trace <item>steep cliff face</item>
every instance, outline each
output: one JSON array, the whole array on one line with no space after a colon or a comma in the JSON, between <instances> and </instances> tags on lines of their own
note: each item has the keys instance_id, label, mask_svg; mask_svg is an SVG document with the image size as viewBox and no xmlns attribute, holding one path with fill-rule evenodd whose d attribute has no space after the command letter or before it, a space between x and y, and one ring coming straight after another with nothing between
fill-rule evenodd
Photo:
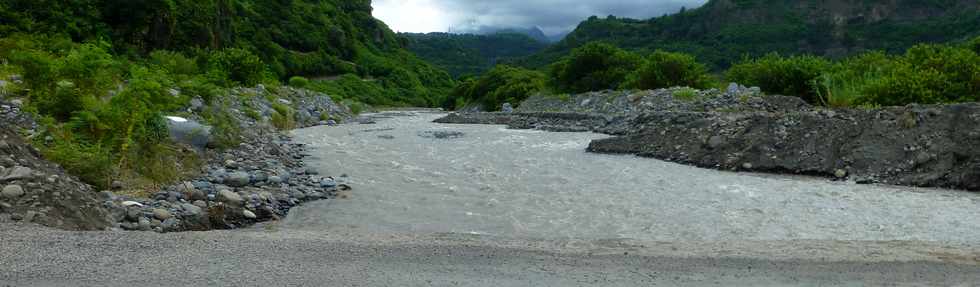
<instances>
[{"instance_id":1,"label":"steep cliff face","mask_svg":"<svg viewBox=\"0 0 980 287\"><path fill-rule=\"evenodd\" d=\"M839 57L870 50L902 51L915 43L956 41L980 34L980 2L972 0L947 0L925 1L903 0L871 1L846 0L813 1L795 0L713 0L698 9L683 10L676 14L645 20L593 17L585 21L564 40L543 52L527 59L525 65L538 66L549 63L559 56L590 41L604 41L635 50L662 49L691 53L719 68L723 68L745 55L756 56L770 52L789 54L807 53L835 57Z\"/></svg>"}]
</instances>

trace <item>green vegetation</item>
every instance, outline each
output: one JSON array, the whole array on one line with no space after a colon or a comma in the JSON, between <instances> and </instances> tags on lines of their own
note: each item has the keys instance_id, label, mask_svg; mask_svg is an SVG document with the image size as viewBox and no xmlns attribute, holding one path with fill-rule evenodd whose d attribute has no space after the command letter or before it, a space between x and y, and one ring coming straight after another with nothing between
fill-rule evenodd
<instances>
[{"instance_id":1,"label":"green vegetation","mask_svg":"<svg viewBox=\"0 0 980 287\"><path fill-rule=\"evenodd\" d=\"M705 65L700 63L692 56L686 54L666 52L658 50L650 55L640 67L628 77L628 81L625 87L639 89L654 89L681 86L701 89L707 88L713 84L712 79Z\"/></svg>"},{"instance_id":2,"label":"green vegetation","mask_svg":"<svg viewBox=\"0 0 980 287\"><path fill-rule=\"evenodd\" d=\"M288 82L290 86L298 88L305 88L309 86L310 82L307 78L299 76L295 76L290 78Z\"/></svg>"},{"instance_id":3,"label":"green vegetation","mask_svg":"<svg viewBox=\"0 0 980 287\"><path fill-rule=\"evenodd\" d=\"M490 110L498 110L504 102L516 105L532 94L540 92L578 93L619 88L654 89L681 86L696 88L706 88L715 84L704 64L698 63L691 55L658 51L651 54L645 59L641 56L604 43L596 42L581 47L551 66L547 75L539 72L506 65L499 65L483 75L475 78L464 78L443 103L443 107L451 109L477 103Z\"/></svg>"},{"instance_id":4,"label":"green vegetation","mask_svg":"<svg viewBox=\"0 0 980 287\"><path fill-rule=\"evenodd\" d=\"M726 79L745 85L760 87L764 92L778 94L800 96L805 100L812 103L818 102L816 94L812 87L815 79L822 74L830 70L831 64L828 60L813 56L802 56L782 57L777 54L770 54L762 58L747 60L732 66L726 73Z\"/></svg>"},{"instance_id":5,"label":"green vegetation","mask_svg":"<svg viewBox=\"0 0 980 287\"><path fill-rule=\"evenodd\" d=\"M443 105L445 108L454 109L461 108L467 104L481 104L489 111L499 110L503 103L510 103L516 106L530 95L544 90L546 85L546 77L543 73L505 65L498 65L482 76L475 78L464 79L452 92Z\"/></svg>"},{"instance_id":6,"label":"green vegetation","mask_svg":"<svg viewBox=\"0 0 980 287\"><path fill-rule=\"evenodd\" d=\"M799 96L811 103L837 107L860 105L866 106L946 103L976 101L980 100L980 56L967 45L920 44L910 48L904 55L890 56L881 52L870 52L834 62L811 56L782 57L774 54L737 64L726 73L729 80L748 85L759 86L764 92Z\"/></svg>"},{"instance_id":7,"label":"green vegetation","mask_svg":"<svg viewBox=\"0 0 980 287\"><path fill-rule=\"evenodd\" d=\"M62 35L76 43L106 40L110 54L130 60L142 59L159 50L176 51L195 59L207 59L208 64L197 67L211 75L211 80L228 80L221 86L242 85L250 86L264 82L284 81L293 75L315 78L352 74L364 79L376 79L382 82L381 87L397 98L374 100L395 105L419 104L436 105L454 85L452 78L445 72L420 60L403 48L404 39L396 35L382 23L371 16L371 2L367 0L160 0L140 1L118 0L10 0L0 2L0 39L16 34L45 35Z\"/></svg>"},{"instance_id":8,"label":"green vegetation","mask_svg":"<svg viewBox=\"0 0 980 287\"><path fill-rule=\"evenodd\" d=\"M277 102L272 104L273 112L270 119L271 123L277 128L281 130L287 130L294 129L296 125L295 120L295 111L290 107Z\"/></svg>"},{"instance_id":9,"label":"green vegetation","mask_svg":"<svg viewBox=\"0 0 980 287\"><path fill-rule=\"evenodd\" d=\"M450 72L453 76L474 75L484 73L500 62L504 62L531 55L544 49L548 45L526 35L514 33L497 33L486 35L435 33L422 34L406 33L401 35L408 39L408 49L423 59Z\"/></svg>"},{"instance_id":10,"label":"green vegetation","mask_svg":"<svg viewBox=\"0 0 980 287\"><path fill-rule=\"evenodd\" d=\"M773 53L757 58L746 58L724 72L725 80L759 88L765 93L797 96L812 104L835 107L870 107L900 105L968 102L980 100L980 56L975 50L980 37L968 41L951 44L921 44L911 47L903 55L890 55L883 52L869 52L838 60L809 55L785 56ZM479 101L492 109L504 101L517 103L529 94L546 90L562 93L578 93L610 89L649 89L686 87L673 93L677 99L692 100L698 95L692 88L703 89L718 86L705 67L692 56L681 53L655 51L646 58L605 43L593 42L576 49L550 66L547 81L533 72L509 66L499 66L486 75L464 81L449 98L446 107L460 107L464 104ZM538 82L550 83L546 88Z\"/></svg>"},{"instance_id":11,"label":"green vegetation","mask_svg":"<svg viewBox=\"0 0 980 287\"><path fill-rule=\"evenodd\" d=\"M685 87L674 91L672 95L673 95L674 98L684 101L691 101L695 100L698 96L698 91L693 88Z\"/></svg>"},{"instance_id":12,"label":"green vegetation","mask_svg":"<svg viewBox=\"0 0 980 287\"><path fill-rule=\"evenodd\" d=\"M125 178L152 183L173 180L182 175L175 166L193 167L197 160L193 153L183 153L167 139L167 128L162 116L163 112L176 110L186 105L192 96L209 97L208 75L202 74L191 75L186 73L197 71L196 63L177 56L163 62L159 53L143 62L126 61L110 54L111 46L106 41L76 44L66 38L42 36L16 36L0 39L0 59L9 63L7 68L23 76L26 89L12 96L25 97L31 109L39 115L43 134L38 143L46 157L63 165L66 169L88 182L104 188L114 179ZM175 87L188 87L184 92L174 95L171 90Z\"/></svg>"},{"instance_id":13,"label":"green vegetation","mask_svg":"<svg viewBox=\"0 0 980 287\"><path fill-rule=\"evenodd\" d=\"M533 56L515 62L531 68L543 67L554 62L574 49L595 41L606 42L631 51L643 52L661 49L694 55L715 71L722 71L744 56L760 57L773 52L783 55L811 54L837 59L869 51L881 50L890 53L900 53L917 43L943 43L963 40L980 34L980 2L973 0L953 0L931 1L909 0L887 1L850 1L840 0L818 1L758 0L711 0L701 7L646 20L637 20L613 17L602 18L593 17L583 22L562 41Z\"/></svg>"},{"instance_id":14,"label":"green vegetation","mask_svg":"<svg viewBox=\"0 0 980 287\"><path fill-rule=\"evenodd\" d=\"M572 51L569 55L552 64L549 69L549 75L552 79L552 83L557 92L577 93L619 88L626 80L628 75L637 69L642 63L643 59L638 55L621 49L609 44L594 41Z\"/></svg>"},{"instance_id":15,"label":"green vegetation","mask_svg":"<svg viewBox=\"0 0 980 287\"><path fill-rule=\"evenodd\" d=\"M403 48L404 41L371 15L370 0L156 0L140 1L118 0L0 0L0 76L21 75L24 83L3 85L0 95L25 99L26 109L37 114L41 128L35 142L44 155L89 183L105 188L114 180L130 181L131 185L147 188L179 179L184 171L193 171L201 159L169 141L163 114L180 114L194 97L211 104L199 114L210 125L218 146L236 146L242 134L224 104L227 87L265 85L272 88L289 78L288 84L323 91L357 111L364 109L364 104L434 106L442 103L455 83L449 74L420 60ZM295 127L295 110L279 104L269 119L279 129ZM243 112L256 120L263 116L248 106Z\"/></svg>"}]
</instances>

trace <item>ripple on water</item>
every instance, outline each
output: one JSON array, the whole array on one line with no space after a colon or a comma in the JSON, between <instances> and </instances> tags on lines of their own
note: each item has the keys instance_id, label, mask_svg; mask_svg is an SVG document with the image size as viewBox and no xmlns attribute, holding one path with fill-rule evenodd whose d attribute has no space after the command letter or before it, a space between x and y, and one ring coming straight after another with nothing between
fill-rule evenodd
<instances>
[{"instance_id":1,"label":"ripple on water","mask_svg":"<svg viewBox=\"0 0 980 287\"><path fill-rule=\"evenodd\" d=\"M311 164L325 170L349 174L355 189L353 198L315 204L295 209L283 226L287 228L324 230L352 228L374 232L448 232L516 237L543 238L674 240L778 240L789 239L975 241L980 232L980 204L977 195L964 192L858 185L805 178L740 174L702 169L638 157L591 154L583 151L590 141L607 136L588 133L558 133L506 129L499 126L475 125L443 125L431 123L439 114L417 114L379 120L371 129L382 130L394 138L378 138L375 134L360 132L365 126L320 127L296 131L296 139L309 144L317 160ZM449 140L418 137L421 131L451 131L466 135Z\"/></svg>"}]
</instances>

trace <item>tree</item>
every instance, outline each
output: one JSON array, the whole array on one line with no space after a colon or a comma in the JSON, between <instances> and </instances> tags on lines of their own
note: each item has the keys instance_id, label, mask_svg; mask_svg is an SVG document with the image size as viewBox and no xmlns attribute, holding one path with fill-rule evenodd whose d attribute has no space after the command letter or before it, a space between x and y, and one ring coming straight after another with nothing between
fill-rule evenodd
<instances>
[{"instance_id":1,"label":"tree","mask_svg":"<svg viewBox=\"0 0 980 287\"><path fill-rule=\"evenodd\" d=\"M681 53L673 53L658 50L649 56L644 64L637 70L629 76L629 81L626 86L630 88L643 89L651 89L666 88L678 86L684 86L701 89L709 87L711 83L711 78L705 65L698 62L693 56Z\"/></svg>"},{"instance_id":2,"label":"tree","mask_svg":"<svg viewBox=\"0 0 980 287\"><path fill-rule=\"evenodd\" d=\"M561 92L577 93L619 88L629 74L639 66L644 60L639 56L609 44L598 42L592 42L574 50L570 54L551 66L549 73L553 80L554 87Z\"/></svg>"}]
</instances>

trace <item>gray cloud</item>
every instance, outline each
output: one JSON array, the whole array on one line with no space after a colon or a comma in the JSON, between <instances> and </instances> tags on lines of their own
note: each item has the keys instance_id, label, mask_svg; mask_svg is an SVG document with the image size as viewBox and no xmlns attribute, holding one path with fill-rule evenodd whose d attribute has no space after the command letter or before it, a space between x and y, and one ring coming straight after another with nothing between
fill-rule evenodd
<instances>
[{"instance_id":1,"label":"gray cloud","mask_svg":"<svg viewBox=\"0 0 980 287\"><path fill-rule=\"evenodd\" d=\"M539 27L548 34L555 34L569 31L586 18L593 15L603 17L607 15L644 19L678 11L682 7L693 8L703 4L708 0L541 0L431 0L426 2L453 16L450 24L458 31L472 31L482 26L497 27ZM376 2L387 2L393 0L381 0Z\"/></svg>"}]
</instances>

